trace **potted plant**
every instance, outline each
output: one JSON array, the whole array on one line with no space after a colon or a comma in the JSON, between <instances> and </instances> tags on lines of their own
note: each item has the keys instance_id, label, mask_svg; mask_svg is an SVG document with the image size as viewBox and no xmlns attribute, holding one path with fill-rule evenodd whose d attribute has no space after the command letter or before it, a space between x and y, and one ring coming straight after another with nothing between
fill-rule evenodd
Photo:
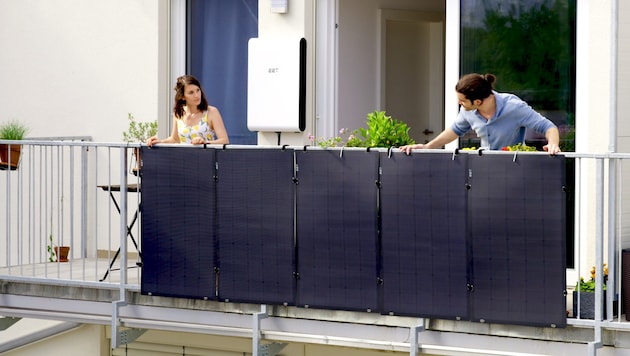
<instances>
[{"instance_id":1,"label":"potted plant","mask_svg":"<svg viewBox=\"0 0 630 356\"><path fill-rule=\"evenodd\" d=\"M19 167L21 152L21 145L17 144L0 144L0 169L8 169L14 170ZM0 124L0 140L23 140L26 134L29 130L26 125L16 120L13 120Z\"/></svg>"},{"instance_id":2,"label":"potted plant","mask_svg":"<svg viewBox=\"0 0 630 356\"><path fill-rule=\"evenodd\" d=\"M146 122L137 122L132 114L128 113L129 126L127 131L123 133L123 140L128 143L138 142L139 143L144 143L151 137L157 135L158 125L157 120ZM136 166L132 168L132 172L136 175L142 164L139 148L134 148L133 154L136 158Z\"/></svg>"},{"instance_id":3,"label":"potted plant","mask_svg":"<svg viewBox=\"0 0 630 356\"><path fill-rule=\"evenodd\" d=\"M48 258L49 262L68 262L68 258L70 247L68 246L53 246L53 237L52 232L49 236L49 243L47 248L48 254Z\"/></svg>"},{"instance_id":4,"label":"potted plant","mask_svg":"<svg viewBox=\"0 0 630 356\"><path fill-rule=\"evenodd\" d=\"M315 144L323 148L334 147L398 147L415 143L409 136L409 128L407 124L394 119L390 116L386 115L385 111L375 111L367 114L367 128L362 128L356 129L351 132L345 128L340 130L339 136L331 138L324 138L316 139L313 135L309 135L309 139Z\"/></svg>"},{"instance_id":5,"label":"potted plant","mask_svg":"<svg viewBox=\"0 0 630 356\"><path fill-rule=\"evenodd\" d=\"M595 311L595 286L596 288L595 279L596 269L594 265L590 272L591 278L586 281L581 276L573 292L573 314L576 318L578 314L578 294L579 296L579 310L580 318L585 319L593 319ZM608 277L608 269L607 264L603 264L603 277L604 281L602 285L603 297L602 295L603 305L603 313L605 314L606 310L605 295L606 285Z\"/></svg>"}]
</instances>

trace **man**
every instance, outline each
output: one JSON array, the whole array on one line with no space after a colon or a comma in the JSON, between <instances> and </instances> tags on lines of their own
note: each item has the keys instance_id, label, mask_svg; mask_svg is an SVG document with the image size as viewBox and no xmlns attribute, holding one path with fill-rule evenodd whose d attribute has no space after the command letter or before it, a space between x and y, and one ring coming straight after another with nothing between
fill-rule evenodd
<instances>
[{"instance_id":1,"label":"man","mask_svg":"<svg viewBox=\"0 0 630 356\"><path fill-rule=\"evenodd\" d=\"M482 75L474 73L465 75L457 82L456 89L458 102L461 107L457 118L453 124L428 143L409 145L400 147L400 151L410 154L412 149L427 149L440 148L463 135L472 128L481 140L481 148L499 150L503 147L523 143L526 127L546 136L547 142L543 149L553 155L560 152L559 143L559 132L555 124L534 110L530 106L515 95L506 93L499 93L493 90L493 85L496 80L495 76L491 74Z\"/></svg>"}]
</instances>

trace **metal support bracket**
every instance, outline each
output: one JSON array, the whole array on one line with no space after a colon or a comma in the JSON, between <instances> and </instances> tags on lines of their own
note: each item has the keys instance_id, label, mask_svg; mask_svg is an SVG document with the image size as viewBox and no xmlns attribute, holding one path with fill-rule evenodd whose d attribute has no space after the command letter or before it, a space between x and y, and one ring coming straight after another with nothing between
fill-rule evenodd
<instances>
[{"instance_id":1,"label":"metal support bracket","mask_svg":"<svg viewBox=\"0 0 630 356\"><path fill-rule=\"evenodd\" d=\"M133 342L147 331L147 329L127 328L123 330L119 329L121 328L119 317L119 312L120 308L126 306L128 302L121 300L112 303L112 316L111 335L112 333L111 345L114 349L126 344Z\"/></svg>"},{"instance_id":2,"label":"metal support bracket","mask_svg":"<svg viewBox=\"0 0 630 356\"><path fill-rule=\"evenodd\" d=\"M259 352L259 356L275 356L288 344L284 343L280 343L274 342L273 343L262 345L260 345Z\"/></svg>"},{"instance_id":3,"label":"metal support bracket","mask_svg":"<svg viewBox=\"0 0 630 356\"><path fill-rule=\"evenodd\" d=\"M424 322L424 318L420 318L418 322L418 325L410 327L410 356L418 356L419 346L418 340L418 336L419 332L421 332L425 330Z\"/></svg>"},{"instance_id":4,"label":"metal support bracket","mask_svg":"<svg viewBox=\"0 0 630 356\"><path fill-rule=\"evenodd\" d=\"M267 305L261 305L261 312L253 314L252 337L252 348L253 352L252 356L275 356L288 344L274 342L262 345L260 343L262 339L262 334L260 329L260 325L261 321L269 316L267 312Z\"/></svg>"},{"instance_id":5,"label":"metal support bracket","mask_svg":"<svg viewBox=\"0 0 630 356\"><path fill-rule=\"evenodd\" d=\"M147 331L147 329L138 329L132 328L134 329L130 329L124 330L119 332L119 337L121 345L122 344L127 344L133 342L137 339Z\"/></svg>"},{"instance_id":6,"label":"metal support bracket","mask_svg":"<svg viewBox=\"0 0 630 356\"><path fill-rule=\"evenodd\" d=\"M2 317L4 318L0 318L0 331L3 331L9 328L16 323L22 319L21 317Z\"/></svg>"},{"instance_id":7,"label":"metal support bracket","mask_svg":"<svg viewBox=\"0 0 630 356\"><path fill-rule=\"evenodd\" d=\"M262 336L260 329L260 325L261 321L269 316L267 312L267 305L261 305L261 311L253 314L252 335L252 356L262 356L261 349L260 341Z\"/></svg>"},{"instance_id":8,"label":"metal support bracket","mask_svg":"<svg viewBox=\"0 0 630 356\"><path fill-rule=\"evenodd\" d=\"M112 310L111 333L112 336L111 341L111 347L114 349L118 348L121 344L121 339L119 329L120 325L119 316L119 311L120 307L123 307L127 305L126 301L121 300L112 302Z\"/></svg>"}]
</instances>

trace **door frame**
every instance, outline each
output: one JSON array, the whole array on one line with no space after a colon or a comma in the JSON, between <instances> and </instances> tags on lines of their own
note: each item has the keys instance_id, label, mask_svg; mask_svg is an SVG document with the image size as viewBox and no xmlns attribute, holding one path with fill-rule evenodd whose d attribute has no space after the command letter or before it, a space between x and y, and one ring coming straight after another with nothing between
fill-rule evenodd
<instances>
[{"instance_id":1,"label":"door frame","mask_svg":"<svg viewBox=\"0 0 630 356\"><path fill-rule=\"evenodd\" d=\"M441 130L434 130L436 135L444 128L444 77L446 40L445 35L445 15L441 13L410 10L384 9L378 9L378 40L377 67L379 72L377 76L377 93L378 97L376 101L383 111L386 107L386 83L387 75L386 71L387 59L387 21L418 22L423 22L428 23L431 27L431 57L430 61L432 67L436 65L436 68L431 68L429 81L441 89L439 90L431 91L429 101L437 104L431 106L428 121L429 127L439 127Z\"/></svg>"}]
</instances>

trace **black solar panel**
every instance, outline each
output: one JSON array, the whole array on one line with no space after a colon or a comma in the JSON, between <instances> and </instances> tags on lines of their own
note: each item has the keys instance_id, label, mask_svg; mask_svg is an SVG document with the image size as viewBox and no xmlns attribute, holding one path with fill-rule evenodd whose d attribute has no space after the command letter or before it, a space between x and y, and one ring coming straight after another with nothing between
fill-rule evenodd
<instances>
[{"instance_id":1,"label":"black solar panel","mask_svg":"<svg viewBox=\"0 0 630 356\"><path fill-rule=\"evenodd\" d=\"M512 155L470 156L471 187L469 200L473 265L472 319L491 322L562 326L566 325L565 268L565 229L564 225L565 199L563 188L565 165L564 156L520 155L514 160Z\"/></svg>"},{"instance_id":2,"label":"black solar panel","mask_svg":"<svg viewBox=\"0 0 630 356\"><path fill-rule=\"evenodd\" d=\"M297 257L299 275L297 300L298 305L329 309L354 310L377 310L377 192L378 152L373 152L345 150L341 156L339 151L314 151L296 151L296 161L298 166L297 205Z\"/></svg>"},{"instance_id":3,"label":"black solar panel","mask_svg":"<svg viewBox=\"0 0 630 356\"><path fill-rule=\"evenodd\" d=\"M193 298L215 298L214 252L215 212L214 170L215 153L214 149L170 148L155 147L150 149L143 148L142 153L143 161L141 186L143 267L141 290L143 294L147 294Z\"/></svg>"},{"instance_id":4,"label":"black solar panel","mask_svg":"<svg viewBox=\"0 0 630 356\"><path fill-rule=\"evenodd\" d=\"M274 304L295 304L294 295L294 198L293 167L293 150L268 149L217 150L218 175L217 188L218 214L218 231L219 299L224 300Z\"/></svg>"},{"instance_id":5,"label":"black solar panel","mask_svg":"<svg viewBox=\"0 0 630 356\"><path fill-rule=\"evenodd\" d=\"M382 174L381 203L382 229L382 243L383 311L389 313L427 317L454 318L468 316L466 236L467 227L466 206L466 156L454 156L449 153L426 153L407 156L401 153L390 155L381 153Z\"/></svg>"}]
</instances>

